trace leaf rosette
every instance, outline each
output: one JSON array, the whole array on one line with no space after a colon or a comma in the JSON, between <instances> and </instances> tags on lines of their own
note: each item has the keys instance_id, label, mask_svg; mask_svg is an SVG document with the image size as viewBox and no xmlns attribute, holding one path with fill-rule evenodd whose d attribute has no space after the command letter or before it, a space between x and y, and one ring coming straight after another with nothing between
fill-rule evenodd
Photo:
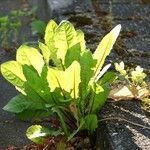
<instances>
[{"instance_id":1,"label":"leaf rosette","mask_svg":"<svg viewBox=\"0 0 150 150\"><path fill-rule=\"evenodd\" d=\"M91 132L95 131L98 124L97 113L104 104L109 94L109 83L111 76L115 75L111 73L107 74L106 72L110 65L109 65L102 69L106 58L109 54L119 34L121 27L120 25L117 26L104 37L93 54L92 54L90 50L86 48L83 31L75 30L74 26L68 21L63 21L58 25L52 19L48 24L45 31L44 43L39 42L39 49L23 45L17 49L16 61L11 61L1 64L1 70L3 77L16 87L20 94L11 99L3 109L10 112L14 113L22 119L33 119L56 115L60 122L61 133L63 133L67 136L69 140L81 130L87 130ZM33 126L28 129L27 134L28 138L35 142L42 141L38 138L44 138L43 137L51 134L53 136L55 132L49 132L40 126ZM101 79L101 84L97 84L99 79ZM40 133L45 130L47 133ZM34 135L38 133L40 137Z\"/></svg>"}]
</instances>

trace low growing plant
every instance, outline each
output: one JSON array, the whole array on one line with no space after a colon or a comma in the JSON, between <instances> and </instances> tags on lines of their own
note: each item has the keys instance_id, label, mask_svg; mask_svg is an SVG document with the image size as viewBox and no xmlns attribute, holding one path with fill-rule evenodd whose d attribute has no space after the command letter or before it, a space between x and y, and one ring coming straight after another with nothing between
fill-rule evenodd
<instances>
[{"instance_id":1,"label":"low growing plant","mask_svg":"<svg viewBox=\"0 0 150 150\"><path fill-rule=\"evenodd\" d=\"M92 54L90 50L86 48L83 32L75 29L71 23L67 21L62 21L58 26L52 19L47 25L44 38L46 43L39 42L39 49L38 49L24 45L18 48L16 56L16 61L9 61L1 65L1 70L3 77L16 87L20 94L11 99L3 109L7 111L15 114L20 118L24 120L41 118L42 117L50 117L55 118L58 122L59 126L51 123L51 128L48 129L39 125L34 125L28 128L26 135L31 140L36 143L42 143L45 137L52 136L64 135L69 142L76 134L80 134L84 130L89 136L96 130L98 123L97 113L104 104L108 96L110 90L109 85L110 78L98 85L98 81L110 66L108 65L102 69L106 58L109 54L119 34L121 27L120 25L117 26L104 37L93 54Z\"/></svg>"},{"instance_id":2,"label":"low growing plant","mask_svg":"<svg viewBox=\"0 0 150 150\"><path fill-rule=\"evenodd\" d=\"M133 99L131 98L140 99L142 102L142 106L145 111L150 112L150 100L149 95L150 97L150 93L149 88L150 90L149 84L145 82L146 77L147 77L146 73L144 73L143 68L139 67L141 66L136 66L136 68L129 68L124 65L124 62L120 62L119 64L117 63L115 63L115 67L119 74L117 75L120 81L122 80L126 82L126 84L122 89L124 88L124 92L126 92L126 97L125 95L123 95L122 96L122 92L120 92L118 98L123 98L123 96L124 96L125 99Z\"/></svg>"},{"instance_id":3,"label":"low growing plant","mask_svg":"<svg viewBox=\"0 0 150 150\"><path fill-rule=\"evenodd\" d=\"M121 80L119 81L124 80L126 83L126 85L125 85L134 97L134 98L141 99L143 98L141 97L145 97L147 93L150 93L146 91L148 89L146 88L148 85L145 81L145 79L147 75L143 72L143 68L142 68L139 66L138 66L135 68L129 68L125 67L124 62L120 62L119 64L117 63L115 63L115 67L118 72L119 72L118 77Z\"/></svg>"},{"instance_id":4,"label":"low growing plant","mask_svg":"<svg viewBox=\"0 0 150 150\"><path fill-rule=\"evenodd\" d=\"M9 50L14 46L18 46L19 42L19 32L23 24L22 23L22 17L27 16L31 18L29 19L35 19L36 7L33 7L32 9L27 12L25 12L21 10L12 10L9 15L0 17L0 31L1 47L5 49L4 50L8 51ZM45 26L44 21L42 25L42 21L40 22L37 21L36 23L35 21L33 27L34 25L35 30L37 30L38 34L41 34L38 32L42 32L43 31ZM41 26L41 30L39 29Z\"/></svg>"},{"instance_id":5,"label":"low growing plant","mask_svg":"<svg viewBox=\"0 0 150 150\"><path fill-rule=\"evenodd\" d=\"M10 41L16 44L15 45L19 44L18 43L18 34L20 27L21 29L22 23L20 17L27 15L22 11L20 10L12 10L8 16L4 16L0 17L0 27L1 37L0 35L1 41L1 47L5 49L5 50L9 50L11 48Z\"/></svg>"}]
</instances>

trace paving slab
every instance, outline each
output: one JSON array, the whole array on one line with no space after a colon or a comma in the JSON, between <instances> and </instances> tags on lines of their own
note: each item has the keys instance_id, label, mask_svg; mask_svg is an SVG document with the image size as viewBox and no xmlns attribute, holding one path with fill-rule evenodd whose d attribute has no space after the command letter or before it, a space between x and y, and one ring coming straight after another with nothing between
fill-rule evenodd
<instances>
[{"instance_id":1,"label":"paving slab","mask_svg":"<svg viewBox=\"0 0 150 150\"><path fill-rule=\"evenodd\" d=\"M121 150L130 150L128 149L137 150L149 150L150 148L150 123L148 119L140 108L140 102L135 100L131 101L128 101L110 102L106 104L99 114L99 118L107 120L100 122L99 129L98 133L97 134L99 141L98 141L101 146L102 149Z\"/></svg>"}]
</instances>

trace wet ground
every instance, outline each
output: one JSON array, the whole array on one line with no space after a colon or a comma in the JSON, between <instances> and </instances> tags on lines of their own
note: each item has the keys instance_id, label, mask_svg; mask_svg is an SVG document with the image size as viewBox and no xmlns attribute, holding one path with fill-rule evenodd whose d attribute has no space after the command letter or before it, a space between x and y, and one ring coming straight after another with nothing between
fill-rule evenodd
<instances>
[{"instance_id":1,"label":"wet ground","mask_svg":"<svg viewBox=\"0 0 150 150\"><path fill-rule=\"evenodd\" d=\"M67 19L74 23L76 27L82 29L85 33L86 38L88 47L93 51L103 36L113 27L118 24L122 24L122 31L120 36L111 54L108 58L107 62L118 61L123 60L127 64L131 66L137 65L141 65L146 71L150 76L150 16L149 18L150 10L150 5L149 0L90 0L73 0L67 4L66 2L60 7L60 0L48 0L48 2L45 0L31 0L32 5L38 5L39 3L41 15L40 17L45 20L51 17L55 19L59 22L63 19ZM9 99L16 95L16 90L0 76L0 140L0 150L9 145L14 145L18 146L26 144L28 141L25 136L25 131L29 125L29 123L22 122L16 119L16 117L3 111L1 108L7 103ZM30 2L27 0L13 0L13 2L10 0L1 0L0 5L0 14L5 15L12 9L22 8L24 2ZM0 63L12 59L13 55L6 53L0 54ZM22 32L27 33L30 37L30 28L28 23ZM143 150L149 147L145 144ZM116 110L110 105L112 111ZM133 111L132 107L128 110ZM146 135L147 140L150 138ZM133 108L135 103L132 103ZM47 4L50 4L49 7ZM43 1L43 8L42 6Z\"/></svg>"}]
</instances>

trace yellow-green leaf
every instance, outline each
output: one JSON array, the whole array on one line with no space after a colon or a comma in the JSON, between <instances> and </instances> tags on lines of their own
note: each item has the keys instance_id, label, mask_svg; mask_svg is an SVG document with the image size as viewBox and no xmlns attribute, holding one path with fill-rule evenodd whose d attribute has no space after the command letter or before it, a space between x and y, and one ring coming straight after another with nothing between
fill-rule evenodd
<instances>
[{"instance_id":1,"label":"yellow-green leaf","mask_svg":"<svg viewBox=\"0 0 150 150\"><path fill-rule=\"evenodd\" d=\"M81 51L84 51L86 48L85 42L86 43L84 38L84 34L81 30L77 30L76 32L77 36L77 42L80 43Z\"/></svg>"},{"instance_id":2,"label":"yellow-green leaf","mask_svg":"<svg viewBox=\"0 0 150 150\"><path fill-rule=\"evenodd\" d=\"M16 59L18 63L19 62L22 65L26 65L30 66L32 65L36 70L39 74L40 75L42 71L44 65L44 61L42 56L36 48L35 50L35 48L24 45L22 45L22 47L21 45L17 51Z\"/></svg>"},{"instance_id":3,"label":"yellow-green leaf","mask_svg":"<svg viewBox=\"0 0 150 150\"><path fill-rule=\"evenodd\" d=\"M29 127L26 132L26 136L29 137L27 138L34 142L38 144L42 144L43 143L45 138L48 136L57 136L61 134L61 130L51 130L47 128L40 125L33 125Z\"/></svg>"},{"instance_id":4,"label":"yellow-green leaf","mask_svg":"<svg viewBox=\"0 0 150 150\"><path fill-rule=\"evenodd\" d=\"M65 74L65 78L66 82L65 89L68 91L72 91L71 94L71 96L75 99L77 99L79 95L79 84L81 80L80 79L80 64L76 61L74 61L71 65L71 66L66 69Z\"/></svg>"},{"instance_id":5,"label":"yellow-green leaf","mask_svg":"<svg viewBox=\"0 0 150 150\"><path fill-rule=\"evenodd\" d=\"M95 70L95 77L97 76L101 69L107 56L107 54L108 56L110 52L119 34L121 29L121 25L120 24L118 25L107 34L102 40L98 46L96 50L93 55L94 59L98 60L97 61L97 64Z\"/></svg>"},{"instance_id":6,"label":"yellow-green leaf","mask_svg":"<svg viewBox=\"0 0 150 150\"><path fill-rule=\"evenodd\" d=\"M39 48L40 48L43 55L45 61L47 65L49 65L49 61L50 59L51 53L48 47L44 44L40 42L39 43Z\"/></svg>"},{"instance_id":7,"label":"yellow-green leaf","mask_svg":"<svg viewBox=\"0 0 150 150\"><path fill-rule=\"evenodd\" d=\"M26 81L25 77L23 73L22 67L18 62L14 61L9 61L7 62L2 64L1 67L1 72L5 79L7 80L15 86L19 87L23 87L24 82Z\"/></svg>"},{"instance_id":8,"label":"yellow-green leaf","mask_svg":"<svg viewBox=\"0 0 150 150\"><path fill-rule=\"evenodd\" d=\"M62 21L56 30L55 37L54 35L55 46L57 50L57 58L62 60L63 65L64 63L64 61L67 50L73 46L77 43L76 40L77 39L76 36L76 32L73 26L70 22L66 21Z\"/></svg>"},{"instance_id":9,"label":"yellow-green leaf","mask_svg":"<svg viewBox=\"0 0 150 150\"><path fill-rule=\"evenodd\" d=\"M72 98L76 99L77 97L78 99L79 91L80 75L80 64L76 61L75 61L64 71L62 71L51 68L49 68L47 79L48 79L49 86L51 90L52 91L53 91L57 88L60 88L63 92L63 90L70 93Z\"/></svg>"},{"instance_id":10,"label":"yellow-green leaf","mask_svg":"<svg viewBox=\"0 0 150 150\"><path fill-rule=\"evenodd\" d=\"M54 44L54 40L53 40L55 32L55 31L57 27L58 26L54 20L50 20L47 26L45 31L45 35L44 40L45 38L45 44L50 48L48 49L53 50Z\"/></svg>"},{"instance_id":11,"label":"yellow-green leaf","mask_svg":"<svg viewBox=\"0 0 150 150\"><path fill-rule=\"evenodd\" d=\"M61 71L53 68L49 68L47 78L49 85L49 86L51 90L52 93L56 88L61 88L62 91L63 87L63 84L65 84L64 73L64 71Z\"/></svg>"},{"instance_id":12,"label":"yellow-green leaf","mask_svg":"<svg viewBox=\"0 0 150 150\"><path fill-rule=\"evenodd\" d=\"M91 104L92 102L91 109L91 113L97 113L97 111L101 109L101 108L104 104L107 99L110 89L108 85L106 84L105 84L102 86L101 86L98 84L96 84L94 83L92 88L93 92L92 90Z\"/></svg>"}]
</instances>

